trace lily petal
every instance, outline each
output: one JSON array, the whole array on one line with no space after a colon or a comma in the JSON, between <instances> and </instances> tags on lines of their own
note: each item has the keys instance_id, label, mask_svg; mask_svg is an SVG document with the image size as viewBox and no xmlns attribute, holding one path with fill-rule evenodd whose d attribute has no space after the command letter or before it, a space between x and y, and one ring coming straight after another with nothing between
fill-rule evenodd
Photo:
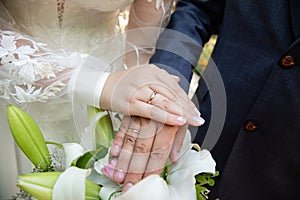
<instances>
[{"instance_id":1,"label":"lily petal","mask_svg":"<svg viewBox=\"0 0 300 200\"><path fill-rule=\"evenodd\" d=\"M99 174L103 174L101 170L102 170L102 168L108 165L109 165L109 155L110 157L109 153L108 153L105 157L101 159L96 162L95 161L94 168ZM110 152L110 148L109 147L108 152L109 152Z\"/></svg>"},{"instance_id":2,"label":"lily petal","mask_svg":"<svg viewBox=\"0 0 300 200\"><path fill-rule=\"evenodd\" d=\"M191 136L189 131L188 131L185 136L185 137L180 154L180 156L177 163L169 165L169 174L171 174L178 170L185 170L189 171L192 176L194 176L200 173L204 172L215 173L215 168L216 164L209 151L205 150L197 151L191 149L193 145L191 143Z\"/></svg>"},{"instance_id":3,"label":"lily petal","mask_svg":"<svg viewBox=\"0 0 300 200\"><path fill-rule=\"evenodd\" d=\"M152 175L147 177L132 187L126 192L124 193L120 196L115 198L115 200L142 200L140 199L147 200L154 200L152 199L159 200L171 200L170 196L169 195L169 191L167 183L158 175Z\"/></svg>"},{"instance_id":4,"label":"lily petal","mask_svg":"<svg viewBox=\"0 0 300 200\"><path fill-rule=\"evenodd\" d=\"M61 145L63 145L65 153L66 158L65 159L65 167L67 167L71 166L72 162L76 159L83 155L84 154L84 150L82 146L77 143L64 143Z\"/></svg>"},{"instance_id":5,"label":"lily petal","mask_svg":"<svg viewBox=\"0 0 300 200\"><path fill-rule=\"evenodd\" d=\"M169 166L169 172L167 177L167 181L169 184L169 188L170 196L172 200L190 199L196 199L196 192L195 185L196 181L194 177L196 175L203 172L210 173L215 173L215 168L216 164L209 151L205 150L199 151L199 152L191 149L190 138L190 134L187 132L183 146L183 151L180 158L179 157L178 162ZM190 149L186 150L187 146Z\"/></svg>"},{"instance_id":6,"label":"lily petal","mask_svg":"<svg viewBox=\"0 0 300 200\"><path fill-rule=\"evenodd\" d=\"M86 178L89 174L91 170L87 170L81 169L74 167L70 167L64 171L59 177L54 186L53 190L52 199L56 200L57 199L65 199L80 200L84 200L85 198L85 186Z\"/></svg>"},{"instance_id":7,"label":"lily petal","mask_svg":"<svg viewBox=\"0 0 300 200\"><path fill-rule=\"evenodd\" d=\"M178 171L174 174L172 174L172 182L169 183L169 194L172 200L193 199L197 199L196 191L195 186L195 178L190 176L190 173L186 170L182 170Z\"/></svg>"}]
</instances>

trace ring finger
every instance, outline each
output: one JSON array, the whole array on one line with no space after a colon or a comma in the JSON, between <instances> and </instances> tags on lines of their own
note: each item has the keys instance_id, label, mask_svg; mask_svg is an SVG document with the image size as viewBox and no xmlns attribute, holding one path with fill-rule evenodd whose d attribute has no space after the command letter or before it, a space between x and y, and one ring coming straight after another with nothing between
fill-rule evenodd
<instances>
[{"instance_id":1,"label":"ring finger","mask_svg":"<svg viewBox=\"0 0 300 200\"><path fill-rule=\"evenodd\" d=\"M147 165L151 150L157 129L156 124L157 123L149 119L141 118L141 126L140 133L136 141L134 152L132 156L129 168L124 183L124 187L125 189L127 184L133 185L142 179L144 173Z\"/></svg>"},{"instance_id":2,"label":"ring finger","mask_svg":"<svg viewBox=\"0 0 300 200\"><path fill-rule=\"evenodd\" d=\"M117 162L113 177L113 178L115 182L120 183L124 181L129 164L133 153L136 140L140 131L140 118L138 117L132 117L130 123L128 130L126 132L122 149L118 158L118 162Z\"/></svg>"}]
</instances>

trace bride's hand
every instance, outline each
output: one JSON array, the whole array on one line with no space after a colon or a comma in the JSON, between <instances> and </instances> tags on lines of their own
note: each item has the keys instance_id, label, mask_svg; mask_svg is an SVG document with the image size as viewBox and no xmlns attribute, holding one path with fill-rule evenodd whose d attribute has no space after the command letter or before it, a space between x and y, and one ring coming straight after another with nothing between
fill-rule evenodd
<instances>
[{"instance_id":1,"label":"bride's hand","mask_svg":"<svg viewBox=\"0 0 300 200\"><path fill-rule=\"evenodd\" d=\"M152 119L162 123L165 123L171 125L182 125L186 123L196 126L202 125L205 121L200 117L200 113L192 102L178 84L178 78L176 79L164 70L160 69L154 65L147 64L142 66L134 67L121 71L113 73L109 76L104 86L100 100L101 108L118 112L130 116L139 116Z\"/></svg>"}]
</instances>

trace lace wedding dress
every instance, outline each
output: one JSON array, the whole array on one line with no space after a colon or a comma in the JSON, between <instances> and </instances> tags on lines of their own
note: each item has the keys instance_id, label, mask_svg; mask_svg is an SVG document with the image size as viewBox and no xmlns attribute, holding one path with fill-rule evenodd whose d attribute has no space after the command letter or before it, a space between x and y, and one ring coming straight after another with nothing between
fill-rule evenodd
<instances>
[{"instance_id":1,"label":"lace wedding dress","mask_svg":"<svg viewBox=\"0 0 300 200\"><path fill-rule=\"evenodd\" d=\"M105 76L105 71L109 71L122 69L122 59L116 60L116 56L120 58L125 47L123 37L116 37L103 43L106 39L110 38L120 31L118 18L121 9L129 5L134 0L5 0L1 0L0 5L0 103L1 108L0 117L1 138L0 143L0 199L7 199L17 191L15 186L17 175L32 170L31 166L15 145L8 128L6 116L6 105L10 103L18 105L33 117L41 128L47 140L59 142L70 142L78 139L78 128L74 122L74 116L78 117L77 121L86 120L86 116L79 111L74 115L74 109L81 109L80 104L76 105L70 99L71 82L77 69L84 65L90 65L92 69L97 71L96 76ZM79 98L84 100L87 88L80 84ZM162 1L156 0L158 6Z\"/></svg>"}]
</instances>

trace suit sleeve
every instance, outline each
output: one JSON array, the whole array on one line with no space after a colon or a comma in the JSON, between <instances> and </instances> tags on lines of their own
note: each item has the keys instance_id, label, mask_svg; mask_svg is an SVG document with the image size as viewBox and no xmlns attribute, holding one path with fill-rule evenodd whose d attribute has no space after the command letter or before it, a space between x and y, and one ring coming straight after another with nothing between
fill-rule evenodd
<instances>
[{"instance_id":1,"label":"suit sleeve","mask_svg":"<svg viewBox=\"0 0 300 200\"><path fill-rule=\"evenodd\" d=\"M221 24L225 2L225 0L210 0L206 1L200 0L179 0L175 11L172 16L169 24L158 39L155 53L150 60L150 62L166 70L170 73L179 76L181 79L180 85L188 92L189 82L192 76L192 69L197 66L199 56L202 50L202 46L207 42L212 34L218 33Z\"/></svg>"}]
</instances>

